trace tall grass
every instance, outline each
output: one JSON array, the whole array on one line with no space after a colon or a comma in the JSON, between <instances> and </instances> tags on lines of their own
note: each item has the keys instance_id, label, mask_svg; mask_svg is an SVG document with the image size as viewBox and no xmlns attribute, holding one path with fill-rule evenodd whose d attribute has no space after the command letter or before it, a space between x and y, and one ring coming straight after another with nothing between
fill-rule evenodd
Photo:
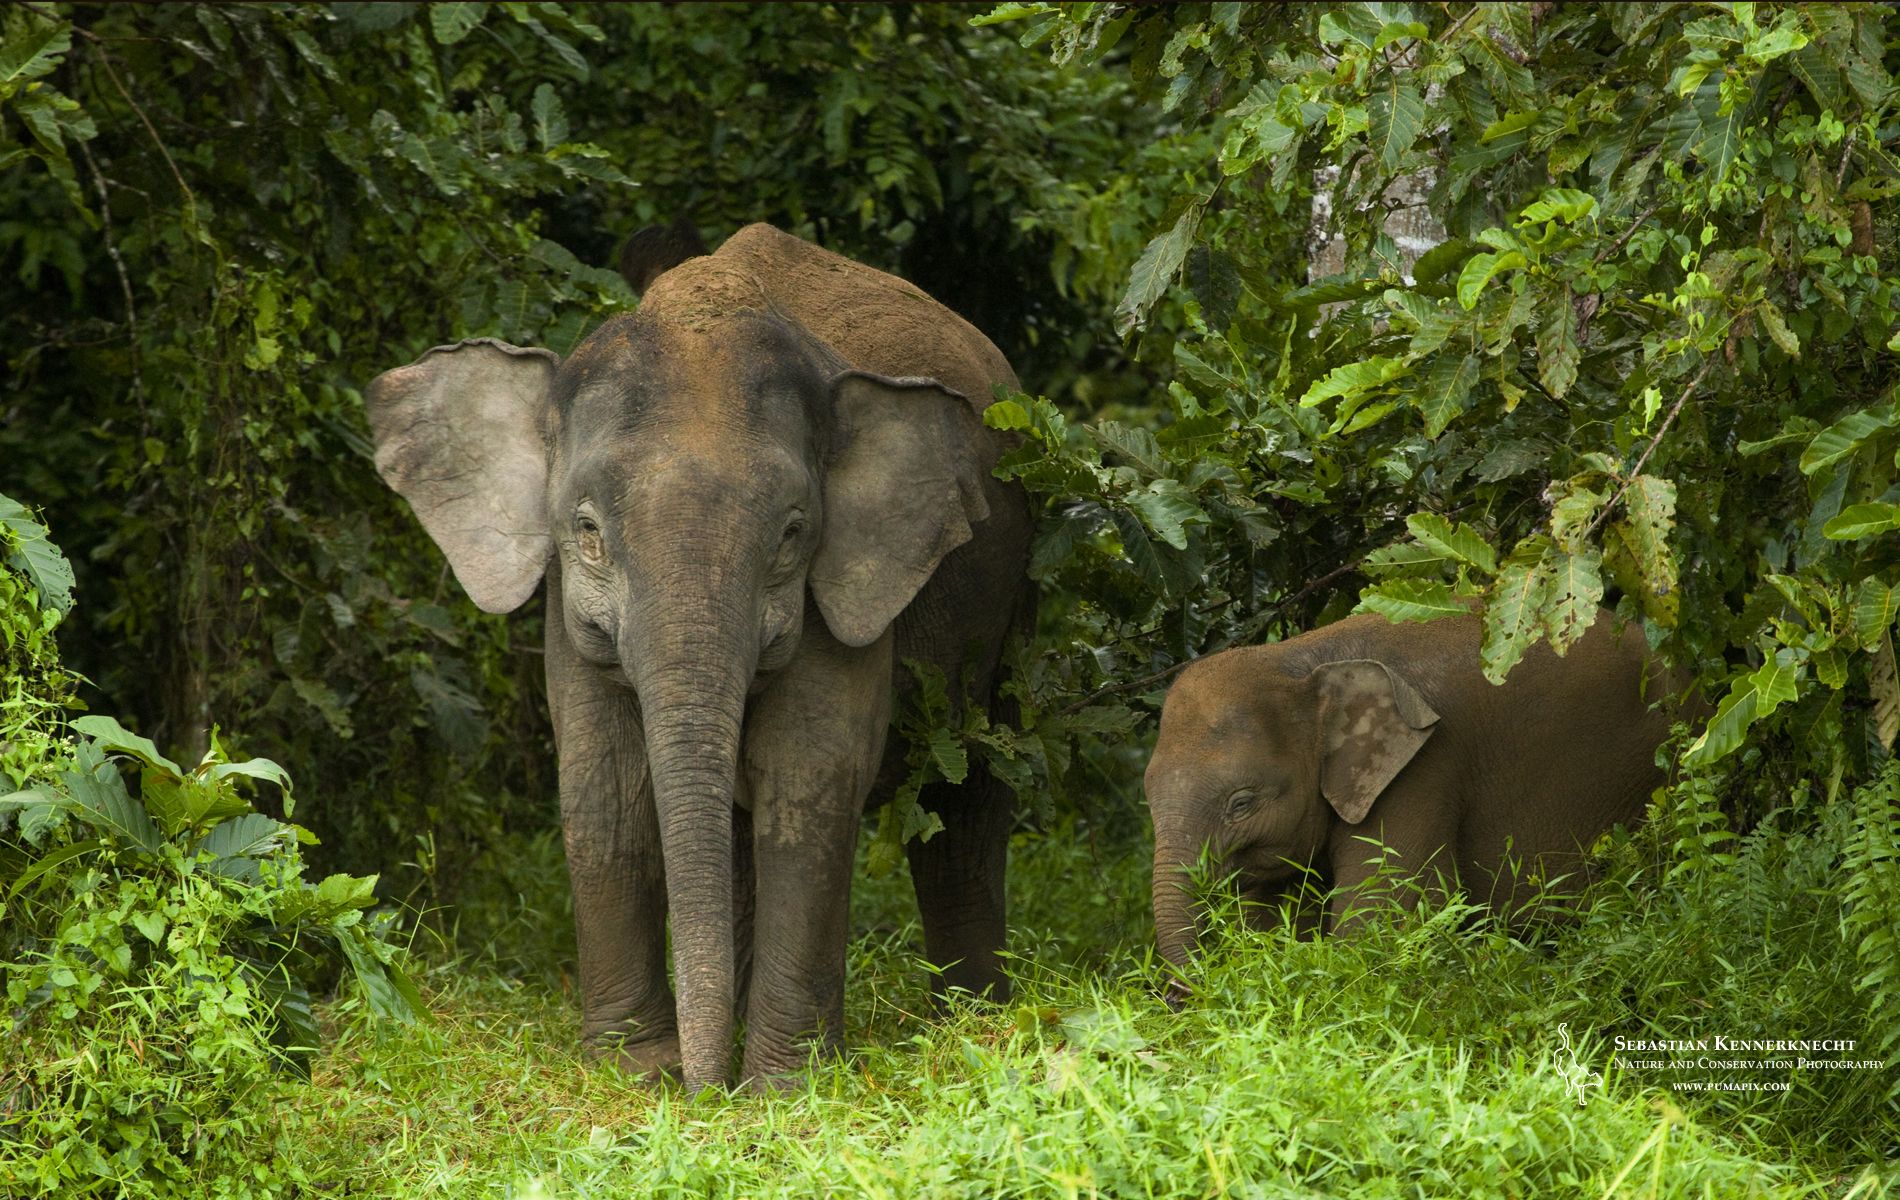
<instances>
[{"instance_id":1,"label":"tall grass","mask_svg":"<svg viewBox=\"0 0 1900 1200\"><path fill-rule=\"evenodd\" d=\"M577 1013L561 967L569 946L558 843L543 839L496 862L489 900L460 914L461 949L428 974L437 1023L381 1033L349 999L328 1012L338 1036L305 1097L307 1175L352 1195L681 1196L1506 1196L1888 1196L1900 1174L1900 1120L1888 1098L1893 1072L1794 1072L1788 1093L1672 1092L1667 1073L1616 1070L1609 1047L1614 1036L1853 1037L1870 1016L1852 992L1853 956L1841 946L1840 903L1826 887L1841 841L1824 826L1807 834L1756 833L1697 887L1659 888L1654 834L1615 847L1612 874L1584 915L1513 935L1455 903L1348 938L1304 944L1223 919L1201 958L1197 993L1179 1014L1158 1003L1146 911L1146 847L1093 848L1079 835L1024 840L1013 864L1015 1000L934 1011L902 874L861 886L850 963L851 1055L813 1067L803 1088L784 1095L687 1098L583 1066L576 1051ZM1564 1074L1559 1022L1601 1081L1578 1098Z\"/></svg>"}]
</instances>

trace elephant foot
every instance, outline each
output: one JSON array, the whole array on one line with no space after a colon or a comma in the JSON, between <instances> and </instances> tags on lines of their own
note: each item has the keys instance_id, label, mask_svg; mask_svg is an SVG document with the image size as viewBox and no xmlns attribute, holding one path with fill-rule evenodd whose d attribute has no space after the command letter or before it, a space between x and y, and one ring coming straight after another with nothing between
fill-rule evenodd
<instances>
[{"instance_id":1,"label":"elephant foot","mask_svg":"<svg viewBox=\"0 0 1900 1200\"><path fill-rule=\"evenodd\" d=\"M624 1074L653 1082L680 1078L682 1057L677 1034L668 1034L654 1039L639 1041L603 1041L587 1046L586 1055L590 1061L609 1063Z\"/></svg>"}]
</instances>

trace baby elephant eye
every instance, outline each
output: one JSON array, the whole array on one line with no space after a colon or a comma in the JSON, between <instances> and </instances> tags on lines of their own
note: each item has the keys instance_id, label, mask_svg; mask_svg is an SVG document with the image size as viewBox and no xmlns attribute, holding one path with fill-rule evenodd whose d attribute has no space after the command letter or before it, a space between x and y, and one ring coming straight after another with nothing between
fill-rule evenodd
<instances>
[{"instance_id":1,"label":"baby elephant eye","mask_svg":"<svg viewBox=\"0 0 1900 1200\"><path fill-rule=\"evenodd\" d=\"M1256 792L1252 789L1243 788L1233 793L1227 801L1224 817L1227 821L1239 820L1252 812L1257 805L1258 799Z\"/></svg>"},{"instance_id":2,"label":"baby elephant eye","mask_svg":"<svg viewBox=\"0 0 1900 1200\"><path fill-rule=\"evenodd\" d=\"M781 540L782 544L788 544L794 542L801 536L805 529L804 521L795 519L785 527Z\"/></svg>"},{"instance_id":3,"label":"baby elephant eye","mask_svg":"<svg viewBox=\"0 0 1900 1200\"><path fill-rule=\"evenodd\" d=\"M577 519L579 528L583 533L597 536L600 532L598 524L590 517L583 515Z\"/></svg>"}]
</instances>

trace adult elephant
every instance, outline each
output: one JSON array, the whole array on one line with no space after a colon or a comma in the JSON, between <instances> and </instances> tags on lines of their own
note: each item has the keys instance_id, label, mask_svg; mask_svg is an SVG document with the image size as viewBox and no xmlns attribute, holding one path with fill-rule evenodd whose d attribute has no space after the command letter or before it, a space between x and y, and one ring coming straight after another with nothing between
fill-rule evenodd
<instances>
[{"instance_id":1,"label":"adult elephant","mask_svg":"<svg viewBox=\"0 0 1900 1200\"><path fill-rule=\"evenodd\" d=\"M680 1066L689 1088L729 1081L735 1012L746 1020L745 1079L781 1077L840 1040L849 891L859 821L903 779L903 745L885 739L904 658L936 664L966 698L995 706L1004 641L1029 606L1025 569L1031 522L1024 493L991 475L1003 443L979 421L996 385L1016 386L1011 367L979 331L911 285L758 223L703 256L664 236L635 236L621 268L646 294L638 312L609 319L567 358L483 338L439 348L374 380L367 392L379 473L413 508L478 606L510 612L546 581L546 675L558 750L562 818L577 920L584 1045L641 1072ZM1012 817L1009 792L976 768L962 786L926 792L945 829L907 848L930 958L946 967L938 985L1000 992L1006 845ZM667 976L665 922L671 912L676 1000Z\"/></svg>"}]
</instances>

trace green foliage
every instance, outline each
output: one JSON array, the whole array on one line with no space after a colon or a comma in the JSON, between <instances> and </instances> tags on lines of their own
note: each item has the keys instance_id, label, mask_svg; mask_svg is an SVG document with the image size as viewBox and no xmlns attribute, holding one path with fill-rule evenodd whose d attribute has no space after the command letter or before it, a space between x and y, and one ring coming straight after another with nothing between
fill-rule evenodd
<instances>
[{"instance_id":1,"label":"green foliage","mask_svg":"<svg viewBox=\"0 0 1900 1200\"><path fill-rule=\"evenodd\" d=\"M1892 1061L1900 1054L1900 765L1890 760L1878 778L1857 790L1853 798L1851 832L1847 835L1843 863L1845 882L1841 892L1844 901L1843 928L1865 973L1856 980L1855 989L1866 997L1874 1019L1870 1030L1876 1052ZM1896 1080L1887 1098L1900 1101L1900 1080Z\"/></svg>"},{"instance_id":2,"label":"green foliage","mask_svg":"<svg viewBox=\"0 0 1900 1200\"><path fill-rule=\"evenodd\" d=\"M1861 774L1892 745L1900 711L1891 647L1895 457L1892 338L1900 317L1900 168L1890 151L1895 52L1876 9L1841 5L1392 5L1005 5L985 21L1025 23L1024 41L1132 78L1196 145L1219 147L1187 175L1126 181L1168 205L1130 276L1118 320L1158 384L1149 402L1076 420L1064 405L1028 395L991 411L991 423L1026 435L1005 470L1050 501L1033 573L1063 597L1039 702L1142 691L1192 655L1329 620L1352 604L1407 621L1482 610L1485 673L1497 682L1539 641L1563 653L1607 602L1725 700L1688 754L1698 766L1773 747L1781 770L1732 776L1730 799L1759 815L1793 779ZM1340 270L1320 278L1289 246L1336 247Z\"/></svg>"},{"instance_id":3,"label":"green foliage","mask_svg":"<svg viewBox=\"0 0 1900 1200\"><path fill-rule=\"evenodd\" d=\"M239 790L240 780L270 781L291 809L289 775L267 759L229 760L214 731L202 762L187 771L108 716L83 716L65 726L84 739L71 744L59 738L67 679L48 640L29 636L52 627L64 596L28 582L62 575L63 558L38 524L0 497L0 536L34 548L32 560L0 562L0 629L29 634L10 645L25 669L9 675L8 776L29 786L0 795L0 1035L9 1049L0 1074L0 1182L9 1196L241 1196L305 1179L282 1161L284 1125L270 1103L283 1092L284 1070L306 1074L319 1037L310 988L320 952L341 952L377 1014L409 1020L424 1010L386 935L389 914L370 919L375 879L341 874L308 883L299 851L308 831L257 812ZM121 761L139 780L136 796L127 785Z\"/></svg>"},{"instance_id":4,"label":"green foliage","mask_svg":"<svg viewBox=\"0 0 1900 1200\"><path fill-rule=\"evenodd\" d=\"M688 1099L585 1066L572 1044L572 1007L557 978L498 979L463 964L444 965L430 980L441 1020L388 1033L346 1011L321 1071L333 1086L299 1099L325 1120L328 1135L301 1148L300 1163L346 1192L544 1195L943 1196L1204 1195L1408 1195L1667 1196L1890 1197L1900 1122L1882 1098L1894 1072L1799 1072L1789 1093L1687 1091L1668 1073L1614 1070L1613 1039L1682 1036L1684 1028L1766 1037L1798 1029L1852 1034L1863 1014L1827 881L1841 854L1840 829L1746 840L1704 893L1674 892L1663 877L1674 852L1657 832L1614 844L1609 856L1626 867L1595 911L1516 940L1454 904L1344 940L1311 943L1245 929L1230 908L1218 915L1192 1000L1177 1014L1159 1004L1146 922L1147 846L1099 843L1075 823L1014 842L1010 894L1016 994L1010 1005L929 1008L920 934L902 870L858 889L846 1006L849 1060L815 1065L808 1085L780 1095ZM1561 1022L1602 1084L1579 1107L1562 1074ZM537 955L560 914L552 911L514 933L523 953ZM516 853L558 870L558 848L535 844Z\"/></svg>"},{"instance_id":5,"label":"green foliage","mask_svg":"<svg viewBox=\"0 0 1900 1200\"><path fill-rule=\"evenodd\" d=\"M381 872L396 893L445 902L498 833L552 823L553 760L541 692L537 603L509 619L482 615L463 597L412 516L374 475L359 391L373 375L454 337L486 335L568 351L597 320L632 301L609 265L618 242L643 224L689 218L715 243L747 222L765 219L915 280L990 331L1037 386L1053 389L1105 374L1080 365L1075 330L1114 301L1088 238L1136 236L1144 208L1096 201L1086 181L1123 153L1125 133L1154 124L1120 80L1097 72L1058 73L1007 38L965 27L970 10L931 6L374 5L302 3L264 6L10 6L0 17L0 318L10 387L0 406L0 487L46 506L66 533L87 604L63 630L66 660L141 728L198 752L212 711L332 803L311 814L327 864Z\"/></svg>"},{"instance_id":6,"label":"green foliage","mask_svg":"<svg viewBox=\"0 0 1900 1200\"><path fill-rule=\"evenodd\" d=\"M11 790L44 776L49 768L43 750L55 733L61 713L73 703L74 676L60 665L54 632L70 604L71 568L41 525L19 503L0 494L0 784Z\"/></svg>"}]
</instances>

